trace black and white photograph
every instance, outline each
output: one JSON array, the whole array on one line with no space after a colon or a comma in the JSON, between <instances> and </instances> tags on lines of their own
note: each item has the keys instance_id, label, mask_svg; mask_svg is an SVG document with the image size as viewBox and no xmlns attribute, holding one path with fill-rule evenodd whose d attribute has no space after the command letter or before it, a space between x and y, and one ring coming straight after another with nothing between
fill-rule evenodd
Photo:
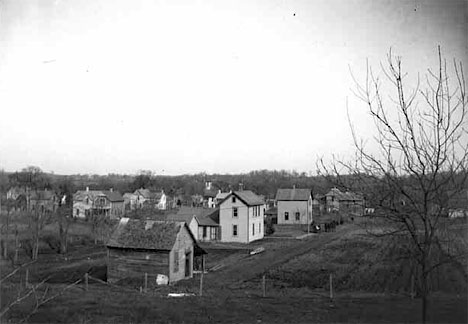
<instances>
[{"instance_id":1,"label":"black and white photograph","mask_svg":"<svg viewBox=\"0 0 468 324\"><path fill-rule=\"evenodd\" d=\"M252 323L468 323L468 0L0 0L0 323L116 323Z\"/></svg>"}]
</instances>

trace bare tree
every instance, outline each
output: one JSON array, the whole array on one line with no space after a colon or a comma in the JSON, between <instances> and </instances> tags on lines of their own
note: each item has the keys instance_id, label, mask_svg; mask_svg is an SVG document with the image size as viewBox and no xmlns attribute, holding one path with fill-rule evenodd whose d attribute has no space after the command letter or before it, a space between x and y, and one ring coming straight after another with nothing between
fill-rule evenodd
<instances>
[{"instance_id":1,"label":"bare tree","mask_svg":"<svg viewBox=\"0 0 468 324\"><path fill-rule=\"evenodd\" d=\"M441 265L452 262L461 255L447 248L447 235L444 231L451 199L467 188L468 152L467 105L466 88L463 69L461 62L453 61L453 74L449 73L446 60L442 56L439 46L438 51L438 66L436 70L428 69L422 83L419 76L412 88L402 68L402 59L389 51L386 66L380 65L384 75L381 79L367 64L366 77L364 83L358 82L351 72L356 85L354 94L365 103L375 126L374 147L369 147L367 142L359 138L350 120L350 124L356 150L356 155L352 162L335 161L330 165L322 162L320 166L323 173L338 176L345 174L353 175L354 185L359 187L381 212L372 217L379 220L382 225L379 232L373 232L374 236L401 235L408 253L415 262L415 273L422 303L422 321L426 323L428 298L430 294L429 275Z\"/></svg>"}]
</instances>

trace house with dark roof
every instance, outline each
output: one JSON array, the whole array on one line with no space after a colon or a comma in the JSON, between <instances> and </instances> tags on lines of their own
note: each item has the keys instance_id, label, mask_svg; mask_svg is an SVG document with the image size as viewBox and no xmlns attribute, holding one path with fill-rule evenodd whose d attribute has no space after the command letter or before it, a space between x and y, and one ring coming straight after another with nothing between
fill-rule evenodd
<instances>
[{"instance_id":1,"label":"house with dark roof","mask_svg":"<svg viewBox=\"0 0 468 324\"><path fill-rule=\"evenodd\" d=\"M100 215L107 216L111 218L118 218L124 215L124 199L120 193L112 189L108 190L90 190L87 186L86 190L81 190L76 192L73 197L73 217L84 218L94 215Z\"/></svg>"},{"instance_id":2,"label":"house with dark roof","mask_svg":"<svg viewBox=\"0 0 468 324\"><path fill-rule=\"evenodd\" d=\"M159 277L165 277L169 283L192 277L193 273L194 260L195 256L202 256L207 253L198 246L196 240L185 222L142 220L122 218L107 244L108 255L107 260L107 278L110 283L127 278L138 278L143 282L146 275L149 282L154 282Z\"/></svg>"},{"instance_id":3,"label":"house with dark roof","mask_svg":"<svg viewBox=\"0 0 468 324\"><path fill-rule=\"evenodd\" d=\"M181 207L177 213L166 216L169 221L178 221L186 223L197 241L201 241L205 242L210 241L218 241L220 236L219 215L219 209L206 208L198 207L199 208L191 207Z\"/></svg>"},{"instance_id":4,"label":"house with dark roof","mask_svg":"<svg viewBox=\"0 0 468 324\"><path fill-rule=\"evenodd\" d=\"M329 212L338 212L336 211L355 213L353 214L363 215L365 206L363 197L355 193L347 191L345 192L340 191L337 187L333 188L322 198L324 202L326 211Z\"/></svg>"},{"instance_id":5,"label":"house with dark roof","mask_svg":"<svg viewBox=\"0 0 468 324\"><path fill-rule=\"evenodd\" d=\"M278 225L307 224L312 222L312 197L310 189L300 189L295 187L291 189L278 189L276 194L277 210L277 221Z\"/></svg>"},{"instance_id":6,"label":"house with dark roof","mask_svg":"<svg viewBox=\"0 0 468 324\"><path fill-rule=\"evenodd\" d=\"M58 207L59 202L59 198L54 191L49 190L45 189L46 190L31 190L26 196L27 205L29 210L43 212L54 212Z\"/></svg>"},{"instance_id":7,"label":"house with dark roof","mask_svg":"<svg viewBox=\"0 0 468 324\"><path fill-rule=\"evenodd\" d=\"M158 209L163 210L167 210L167 198L163 190L156 192L146 189L143 188L135 190L134 194L136 197L135 209L140 209L146 205L153 206Z\"/></svg>"},{"instance_id":8,"label":"house with dark roof","mask_svg":"<svg viewBox=\"0 0 468 324\"><path fill-rule=\"evenodd\" d=\"M221 235L220 240L223 242L235 242L248 243L264 238L264 214L266 206L264 200L250 190L238 191L230 192L219 204L219 224L221 228Z\"/></svg>"}]
</instances>

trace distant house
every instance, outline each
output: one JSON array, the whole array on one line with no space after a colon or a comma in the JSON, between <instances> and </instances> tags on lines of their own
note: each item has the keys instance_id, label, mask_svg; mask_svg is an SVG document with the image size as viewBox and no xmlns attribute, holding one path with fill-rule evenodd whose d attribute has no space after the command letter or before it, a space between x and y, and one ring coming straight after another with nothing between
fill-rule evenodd
<instances>
[{"instance_id":1,"label":"distant house","mask_svg":"<svg viewBox=\"0 0 468 324\"><path fill-rule=\"evenodd\" d=\"M164 191L156 192L152 192L151 190L142 188L137 190L133 193L136 197L136 208L141 208L146 205L153 206L158 209L164 210L167 209L167 198Z\"/></svg>"},{"instance_id":2,"label":"distant house","mask_svg":"<svg viewBox=\"0 0 468 324\"><path fill-rule=\"evenodd\" d=\"M451 194L451 196L448 201L448 216L449 218L453 218L468 217L468 190L463 190L455 194Z\"/></svg>"},{"instance_id":3,"label":"distant house","mask_svg":"<svg viewBox=\"0 0 468 324\"><path fill-rule=\"evenodd\" d=\"M48 212L54 212L58 208L59 202L59 197L53 191L47 190L34 190L29 192L29 197L25 197L28 202L28 209L33 211Z\"/></svg>"},{"instance_id":4,"label":"distant house","mask_svg":"<svg viewBox=\"0 0 468 324\"><path fill-rule=\"evenodd\" d=\"M124 199L118 191L110 190L90 190L87 186L86 190L81 190L76 192L73 197L73 217L84 218L94 215L99 215L108 216L111 218L117 218L123 216L124 212Z\"/></svg>"},{"instance_id":5,"label":"distant house","mask_svg":"<svg viewBox=\"0 0 468 324\"><path fill-rule=\"evenodd\" d=\"M299 189L293 188L291 189L278 189L276 196L277 205L278 225L295 224L307 224L312 222L312 198L310 189Z\"/></svg>"},{"instance_id":6,"label":"distant house","mask_svg":"<svg viewBox=\"0 0 468 324\"><path fill-rule=\"evenodd\" d=\"M148 282L154 282L158 276L166 276L169 283L175 282L193 276L194 257L206 254L197 244L187 225L183 222L141 220L122 218L107 244L108 253L107 264L107 277L109 282L114 282L126 278L138 278L142 280L147 273Z\"/></svg>"},{"instance_id":7,"label":"distant house","mask_svg":"<svg viewBox=\"0 0 468 324\"><path fill-rule=\"evenodd\" d=\"M15 200L21 195L25 195L26 193L26 191L22 188L17 187L13 187L9 189L6 194L6 199L11 200Z\"/></svg>"},{"instance_id":8,"label":"distant house","mask_svg":"<svg viewBox=\"0 0 468 324\"><path fill-rule=\"evenodd\" d=\"M137 198L138 196L133 193L126 193L123 195L124 201L125 210L135 210L137 205Z\"/></svg>"},{"instance_id":9,"label":"distant house","mask_svg":"<svg viewBox=\"0 0 468 324\"><path fill-rule=\"evenodd\" d=\"M357 194L350 192L342 192L337 188L332 188L324 197L323 199L325 203L325 208L327 212L340 211L344 212L348 212L360 215L363 215L365 206L363 197Z\"/></svg>"},{"instance_id":10,"label":"distant house","mask_svg":"<svg viewBox=\"0 0 468 324\"><path fill-rule=\"evenodd\" d=\"M265 202L252 191L247 190L245 191L235 191L230 193L219 205L219 224L221 228L221 242L235 242L248 243L264 238L264 211L266 207Z\"/></svg>"},{"instance_id":11,"label":"distant house","mask_svg":"<svg viewBox=\"0 0 468 324\"><path fill-rule=\"evenodd\" d=\"M219 213L219 209L182 207L176 214L168 215L167 219L171 221L182 221L187 224L197 241L216 241L220 239Z\"/></svg>"},{"instance_id":12,"label":"distant house","mask_svg":"<svg viewBox=\"0 0 468 324\"><path fill-rule=\"evenodd\" d=\"M265 217L266 221L271 223L272 224L277 224L278 222L278 208L276 207L271 207L265 211Z\"/></svg>"},{"instance_id":13,"label":"distant house","mask_svg":"<svg viewBox=\"0 0 468 324\"><path fill-rule=\"evenodd\" d=\"M203 195L203 205L208 208L215 208L216 204L215 205L215 200L218 193L218 189L216 189L213 185L211 181L206 181L204 190Z\"/></svg>"},{"instance_id":14,"label":"distant house","mask_svg":"<svg viewBox=\"0 0 468 324\"><path fill-rule=\"evenodd\" d=\"M217 207L221 201L223 201L227 196L231 192L223 192L220 190L218 190L218 192L215 197L214 200L214 207Z\"/></svg>"}]
</instances>

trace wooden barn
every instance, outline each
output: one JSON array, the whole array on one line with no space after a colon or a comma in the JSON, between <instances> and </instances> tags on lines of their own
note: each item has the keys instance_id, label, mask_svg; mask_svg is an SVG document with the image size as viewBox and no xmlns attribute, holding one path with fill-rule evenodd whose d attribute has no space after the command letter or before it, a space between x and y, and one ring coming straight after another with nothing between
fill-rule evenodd
<instances>
[{"instance_id":1,"label":"wooden barn","mask_svg":"<svg viewBox=\"0 0 468 324\"><path fill-rule=\"evenodd\" d=\"M144 278L146 273L149 282L155 281L157 277L167 276L169 283L194 276L193 275L194 258L202 258L206 252L200 248L188 227L184 222L159 221L122 218L107 244L108 255L107 266L107 278L110 283L126 278Z\"/></svg>"}]
</instances>

